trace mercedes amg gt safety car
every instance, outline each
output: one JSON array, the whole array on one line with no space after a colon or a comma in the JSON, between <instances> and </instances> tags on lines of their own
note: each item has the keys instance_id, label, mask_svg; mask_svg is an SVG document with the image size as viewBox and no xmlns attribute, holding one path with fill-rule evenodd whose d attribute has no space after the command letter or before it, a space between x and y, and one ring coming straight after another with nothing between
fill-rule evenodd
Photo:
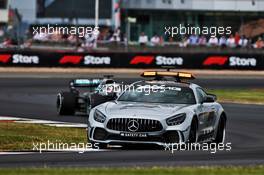
<instances>
[{"instance_id":1,"label":"mercedes amg gt safety car","mask_svg":"<svg viewBox=\"0 0 264 175\"><path fill-rule=\"evenodd\" d=\"M168 143L178 143L211 142L220 143L224 141L225 137L225 131L227 116L223 108L216 100L216 96L212 94L207 93L203 88L196 84L190 83L184 80L194 79L193 75L188 73L161 71L147 71L142 74L143 77L150 78L139 81L133 83L126 89L114 100L103 103L91 109L88 120L87 136L90 142L99 145L100 148L104 148L109 144L127 145L128 144L152 144L164 146Z\"/></svg>"},{"instance_id":2,"label":"mercedes amg gt safety car","mask_svg":"<svg viewBox=\"0 0 264 175\"><path fill-rule=\"evenodd\" d=\"M64 91L59 93L58 92L56 105L58 114L61 115L73 115L77 112L87 115L89 114L90 109L102 103L115 99L116 97L120 92L120 85L117 83L108 75L101 79L79 79L71 80L69 84L69 91Z\"/></svg>"}]
</instances>

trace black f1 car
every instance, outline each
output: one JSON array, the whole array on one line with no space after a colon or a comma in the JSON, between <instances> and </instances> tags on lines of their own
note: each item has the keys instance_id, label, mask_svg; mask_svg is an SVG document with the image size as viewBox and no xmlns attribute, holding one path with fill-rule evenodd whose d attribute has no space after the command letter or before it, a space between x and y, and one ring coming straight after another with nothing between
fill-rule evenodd
<instances>
[{"instance_id":1,"label":"black f1 car","mask_svg":"<svg viewBox=\"0 0 264 175\"><path fill-rule=\"evenodd\" d=\"M120 84L116 83L109 75L101 79L75 79L70 81L69 86L69 91L65 91L58 93L57 98L56 105L58 114L61 115L74 115L76 112L84 114L89 114L90 109L102 103L113 100L115 99L120 91Z\"/></svg>"}]
</instances>

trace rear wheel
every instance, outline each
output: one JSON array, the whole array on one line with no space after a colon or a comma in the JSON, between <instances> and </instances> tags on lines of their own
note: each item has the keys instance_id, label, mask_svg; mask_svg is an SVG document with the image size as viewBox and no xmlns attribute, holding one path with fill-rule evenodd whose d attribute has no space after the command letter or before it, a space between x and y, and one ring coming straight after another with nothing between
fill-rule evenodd
<instances>
[{"instance_id":1,"label":"rear wheel","mask_svg":"<svg viewBox=\"0 0 264 175\"><path fill-rule=\"evenodd\" d=\"M76 94L75 94L71 92L62 92L57 95L57 111L59 115L74 115L75 111L76 103Z\"/></svg>"}]
</instances>

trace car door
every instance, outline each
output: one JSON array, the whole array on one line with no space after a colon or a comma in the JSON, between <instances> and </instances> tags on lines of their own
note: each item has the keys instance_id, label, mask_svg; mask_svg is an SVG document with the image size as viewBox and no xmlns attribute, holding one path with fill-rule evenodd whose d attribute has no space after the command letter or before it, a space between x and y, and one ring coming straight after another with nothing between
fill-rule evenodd
<instances>
[{"instance_id":1,"label":"car door","mask_svg":"<svg viewBox=\"0 0 264 175\"><path fill-rule=\"evenodd\" d=\"M203 100L206 98L207 94L202 88L196 88L196 90L198 101L198 106L197 110L199 122L199 135L207 135L213 133L213 124L215 120L216 116L215 108L214 107L213 103L203 103Z\"/></svg>"}]
</instances>

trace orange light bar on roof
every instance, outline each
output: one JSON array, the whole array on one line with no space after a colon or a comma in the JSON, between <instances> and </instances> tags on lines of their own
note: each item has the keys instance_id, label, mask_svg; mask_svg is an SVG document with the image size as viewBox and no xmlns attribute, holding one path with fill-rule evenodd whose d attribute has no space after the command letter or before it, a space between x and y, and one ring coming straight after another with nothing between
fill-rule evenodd
<instances>
[{"instance_id":1,"label":"orange light bar on roof","mask_svg":"<svg viewBox=\"0 0 264 175\"><path fill-rule=\"evenodd\" d=\"M145 71L147 72L143 72L141 76L146 77L150 76L153 77L157 75L157 72L155 71Z\"/></svg>"},{"instance_id":2,"label":"orange light bar on roof","mask_svg":"<svg viewBox=\"0 0 264 175\"><path fill-rule=\"evenodd\" d=\"M178 72L162 71L146 71L142 73L141 76L144 77L165 77L165 76L169 77L173 77L181 79L192 79L196 78L190 73L182 72Z\"/></svg>"},{"instance_id":3,"label":"orange light bar on roof","mask_svg":"<svg viewBox=\"0 0 264 175\"><path fill-rule=\"evenodd\" d=\"M173 76L178 76L178 72L157 72L157 75L160 76L170 76L175 77Z\"/></svg>"},{"instance_id":4,"label":"orange light bar on roof","mask_svg":"<svg viewBox=\"0 0 264 175\"><path fill-rule=\"evenodd\" d=\"M193 75L191 73L187 73L179 72L178 75L181 79L181 77L186 78L192 78Z\"/></svg>"}]
</instances>

